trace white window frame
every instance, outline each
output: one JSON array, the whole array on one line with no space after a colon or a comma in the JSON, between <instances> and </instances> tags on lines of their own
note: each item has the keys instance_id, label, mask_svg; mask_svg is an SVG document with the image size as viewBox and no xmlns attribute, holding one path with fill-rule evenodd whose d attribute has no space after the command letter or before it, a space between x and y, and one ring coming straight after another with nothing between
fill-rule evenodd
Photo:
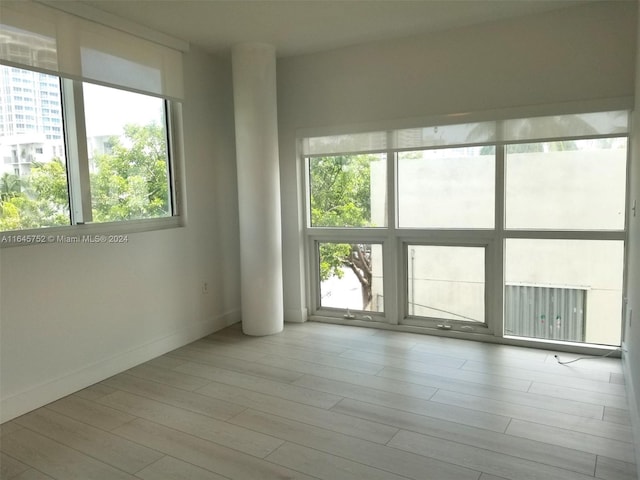
<instances>
[{"instance_id":1,"label":"white window frame","mask_svg":"<svg viewBox=\"0 0 640 480\"><path fill-rule=\"evenodd\" d=\"M543 346L553 344L556 348L574 351L609 351L614 347L598 345L504 336L504 287L505 243L507 239L527 238L531 239L614 240L623 242L625 250L623 272L623 310L625 303L629 210L628 206L629 192L630 145L627 139L625 210L624 228L617 230L537 230L505 229L505 178L506 146L511 144L566 140L629 137L629 132L617 134L569 136L558 138L539 138L515 141L504 141L500 137L502 119L534 117L545 115L630 110L629 99L617 99L607 104L594 102L592 107L553 106L539 107L523 113L508 110L467 115L472 121L489 119L498 123L496 141L478 143L495 146L495 220L493 229L400 229L397 225L397 149L390 148L385 150L387 157L387 226L371 228L326 228L310 226L308 157L321 154L305 155L302 145L308 137L328 135L349 135L345 129L311 129L298 131L298 150L304 176L303 183L305 190L301 207L304 213L304 246L305 254L308 316L309 320L443 335L528 346ZM438 325L443 323L442 319L421 318L418 323L407 314L406 272L407 248L410 244L453 246L483 246L485 250L485 325L474 325L469 322L448 321L452 329L441 330ZM320 308L319 297L320 292L316 243L328 241L339 243L348 243L355 240L365 243L382 243L384 258L384 290L385 302L384 315L373 319L375 312L364 311L350 312L353 318L345 318L344 310ZM431 117L418 126L455 124L450 117ZM378 124L351 128L353 134L386 130ZM360 151L349 152L330 151L326 156L364 153ZM624 310L619 318L624 329ZM445 145L451 148L469 145ZM365 153L381 153L374 150ZM407 128L400 123L399 128Z\"/></svg>"},{"instance_id":2,"label":"white window frame","mask_svg":"<svg viewBox=\"0 0 640 480\"><path fill-rule=\"evenodd\" d=\"M184 217L182 203L182 176L184 160L182 153L182 107L179 102L161 97L164 104L164 113L167 148L167 158L170 215L162 217L111 222L92 223L91 188L89 174L89 160L87 144L82 81L57 76L60 84L63 125L63 140L66 153L66 163L70 217L69 225L5 231L0 234L6 241L0 241L0 248L49 243L57 243L61 237L80 237L85 236L134 233L180 227L184 226ZM38 240L32 242L32 237ZM30 68L18 67L25 70Z\"/></svg>"}]
</instances>

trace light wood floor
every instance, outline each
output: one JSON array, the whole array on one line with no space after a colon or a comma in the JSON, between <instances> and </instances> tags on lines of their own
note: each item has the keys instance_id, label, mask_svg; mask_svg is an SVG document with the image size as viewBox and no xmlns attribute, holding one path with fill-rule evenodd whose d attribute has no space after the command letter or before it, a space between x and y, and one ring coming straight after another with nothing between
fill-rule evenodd
<instances>
[{"instance_id":1,"label":"light wood floor","mask_svg":"<svg viewBox=\"0 0 640 480\"><path fill-rule=\"evenodd\" d=\"M235 325L2 425L1 430L1 479L117 480L122 479L167 480L259 479L474 480L539 480L636 479L632 439L620 361L609 357L577 362L569 366L557 365L553 352L345 326L311 323L287 326L281 335L259 338L244 337ZM576 357L561 353L563 361Z\"/></svg>"}]
</instances>

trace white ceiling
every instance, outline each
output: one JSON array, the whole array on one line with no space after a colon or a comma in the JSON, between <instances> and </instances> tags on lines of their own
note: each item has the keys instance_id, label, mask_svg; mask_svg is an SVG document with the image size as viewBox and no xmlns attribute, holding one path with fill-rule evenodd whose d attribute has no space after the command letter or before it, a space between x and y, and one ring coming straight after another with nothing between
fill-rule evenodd
<instances>
[{"instance_id":1,"label":"white ceiling","mask_svg":"<svg viewBox=\"0 0 640 480\"><path fill-rule=\"evenodd\" d=\"M213 53L226 53L233 44L250 41L266 42L275 46L280 57L323 51L351 45L470 25L505 18L569 7L584 3L591 0L330 0L83 0L84 3L202 47ZM51 3L65 3L70 0L56 0Z\"/></svg>"}]
</instances>

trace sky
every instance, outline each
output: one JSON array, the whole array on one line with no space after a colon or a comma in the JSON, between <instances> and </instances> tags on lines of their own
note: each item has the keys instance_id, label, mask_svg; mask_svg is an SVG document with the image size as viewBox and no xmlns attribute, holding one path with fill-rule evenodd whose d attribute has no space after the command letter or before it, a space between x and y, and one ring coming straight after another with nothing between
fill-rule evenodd
<instances>
[{"instance_id":1,"label":"sky","mask_svg":"<svg viewBox=\"0 0 640 480\"><path fill-rule=\"evenodd\" d=\"M145 125L154 122L163 124L163 100L159 98L87 83L84 83L84 99L86 116L85 120L88 137L107 135L120 135L123 130L123 126L130 123Z\"/></svg>"}]
</instances>

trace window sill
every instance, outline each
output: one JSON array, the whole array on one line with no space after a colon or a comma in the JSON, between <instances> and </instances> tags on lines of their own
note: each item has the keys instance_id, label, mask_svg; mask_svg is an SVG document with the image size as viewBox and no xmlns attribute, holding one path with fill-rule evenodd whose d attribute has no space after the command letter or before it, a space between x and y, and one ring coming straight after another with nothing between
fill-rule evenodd
<instances>
[{"instance_id":1,"label":"window sill","mask_svg":"<svg viewBox=\"0 0 640 480\"><path fill-rule=\"evenodd\" d=\"M48 227L35 229L0 232L0 248L17 247L60 243L67 244L99 243L110 244L118 244L127 243L126 235L131 234L184 227L184 220L181 216L170 217L117 222L74 225L59 227Z\"/></svg>"}]
</instances>

